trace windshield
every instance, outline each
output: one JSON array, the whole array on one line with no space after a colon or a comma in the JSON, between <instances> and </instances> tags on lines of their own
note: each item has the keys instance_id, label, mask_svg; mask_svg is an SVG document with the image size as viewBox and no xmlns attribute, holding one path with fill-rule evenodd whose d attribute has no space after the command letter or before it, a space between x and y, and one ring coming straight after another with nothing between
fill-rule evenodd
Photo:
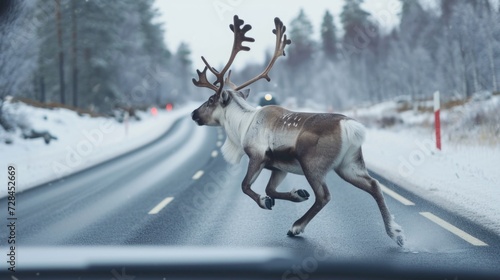
<instances>
[{"instance_id":1,"label":"windshield","mask_svg":"<svg viewBox=\"0 0 500 280\"><path fill-rule=\"evenodd\" d=\"M63 0L53 1L5 0L0 3L0 142L0 198L2 274L13 279L59 275L64 271L75 278L97 270L104 279L141 279L149 275L144 265L160 273L198 278L223 271L228 278L259 278L304 279L335 276L367 278L430 276L454 279L500 276L500 176L498 170L500 155L500 33L498 1L397 1L265 1Z\"/></svg>"}]
</instances>

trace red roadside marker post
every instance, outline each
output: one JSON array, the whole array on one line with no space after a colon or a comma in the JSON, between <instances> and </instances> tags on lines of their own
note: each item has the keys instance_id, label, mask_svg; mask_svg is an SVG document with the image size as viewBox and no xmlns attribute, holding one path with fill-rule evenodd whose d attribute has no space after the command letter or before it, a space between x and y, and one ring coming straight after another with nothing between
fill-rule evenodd
<instances>
[{"instance_id":1,"label":"red roadside marker post","mask_svg":"<svg viewBox=\"0 0 500 280\"><path fill-rule=\"evenodd\" d=\"M440 115L440 94L437 90L434 94L434 108L435 124L436 142L436 146L438 150L441 150L441 134Z\"/></svg>"}]
</instances>

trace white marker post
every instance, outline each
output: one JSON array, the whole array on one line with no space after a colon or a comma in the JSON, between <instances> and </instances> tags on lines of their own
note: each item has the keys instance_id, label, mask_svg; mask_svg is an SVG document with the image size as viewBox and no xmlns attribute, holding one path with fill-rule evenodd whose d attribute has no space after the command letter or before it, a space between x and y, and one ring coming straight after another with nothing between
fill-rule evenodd
<instances>
[{"instance_id":1,"label":"white marker post","mask_svg":"<svg viewBox=\"0 0 500 280\"><path fill-rule=\"evenodd\" d=\"M437 90L434 94L434 107L435 125L436 141L436 145L437 149L441 150L441 134L440 115L440 94Z\"/></svg>"},{"instance_id":2,"label":"white marker post","mask_svg":"<svg viewBox=\"0 0 500 280\"><path fill-rule=\"evenodd\" d=\"M125 136L128 136L129 124L129 115L128 111L125 111L123 121L124 121L125 129Z\"/></svg>"}]
</instances>

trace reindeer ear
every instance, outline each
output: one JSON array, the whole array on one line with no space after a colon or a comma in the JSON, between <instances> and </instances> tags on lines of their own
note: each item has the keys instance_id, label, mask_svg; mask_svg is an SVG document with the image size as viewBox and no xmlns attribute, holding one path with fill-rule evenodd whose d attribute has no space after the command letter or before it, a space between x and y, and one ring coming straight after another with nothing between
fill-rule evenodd
<instances>
[{"instance_id":1,"label":"reindeer ear","mask_svg":"<svg viewBox=\"0 0 500 280\"><path fill-rule=\"evenodd\" d=\"M239 92L241 93L243 98L246 100L248 98L250 91L250 89L245 89Z\"/></svg>"},{"instance_id":2,"label":"reindeer ear","mask_svg":"<svg viewBox=\"0 0 500 280\"><path fill-rule=\"evenodd\" d=\"M227 105L230 99L230 96L228 92L224 90L224 91L221 92L220 99L220 103L225 106L226 105Z\"/></svg>"}]
</instances>

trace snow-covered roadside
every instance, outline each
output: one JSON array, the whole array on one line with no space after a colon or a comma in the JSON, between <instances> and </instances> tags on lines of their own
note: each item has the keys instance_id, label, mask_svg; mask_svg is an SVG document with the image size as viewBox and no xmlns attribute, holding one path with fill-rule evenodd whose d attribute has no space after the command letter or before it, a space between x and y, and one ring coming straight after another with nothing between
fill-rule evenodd
<instances>
[{"instance_id":1,"label":"snow-covered roadside","mask_svg":"<svg viewBox=\"0 0 500 280\"><path fill-rule=\"evenodd\" d=\"M399 131L375 129L368 129L367 138L363 148L364 156L368 168L391 181L420 196L461 215L470 220L480 224L500 235L500 220L498 216L500 212L500 173L498 168L500 161L500 146L472 146L458 145L444 142L442 151L435 150L432 132L414 131L407 129Z\"/></svg>"},{"instance_id":2,"label":"snow-covered roadside","mask_svg":"<svg viewBox=\"0 0 500 280\"><path fill-rule=\"evenodd\" d=\"M17 183L17 191L21 192L33 187L87 168L142 146L154 140L167 131L176 120L188 114L195 108L196 104L189 104L181 108L168 112L159 109L156 117L148 113L139 113L141 121L129 121L127 129L124 123L119 123L110 118L91 118L87 116L78 116L75 112L65 109L57 109L51 110L36 108L21 103L9 104L18 116L24 116L33 128L40 131L47 130L58 138L47 146L42 138L27 140L15 137L13 144L8 145L0 141L0 167L6 170L7 164L15 164L18 170ZM0 198L6 196L6 189L0 189Z\"/></svg>"}]
</instances>

